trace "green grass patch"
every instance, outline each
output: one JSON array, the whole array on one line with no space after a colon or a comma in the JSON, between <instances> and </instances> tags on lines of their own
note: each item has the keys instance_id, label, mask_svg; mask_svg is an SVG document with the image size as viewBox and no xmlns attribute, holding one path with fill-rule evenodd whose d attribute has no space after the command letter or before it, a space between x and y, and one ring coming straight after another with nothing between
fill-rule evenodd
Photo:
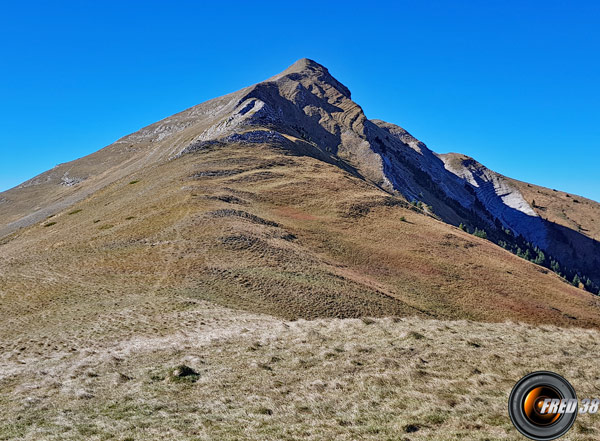
<instances>
[{"instance_id":1,"label":"green grass patch","mask_svg":"<svg viewBox=\"0 0 600 441\"><path fill-rule=\"evenodd\" d=\"M100 225L99 230L106 230L110 229L114 227L114 225L110 224L106 224L101 226Z\"/></svg>"},{"instance_id":2,"label":"green grass patch","mask_svg":"<svg viewBox=\"0 0 600 441\"><path fill-rule=\"evenodd\" d=\"M168 377L170 381L178 383L194 383L200 378L200 374L193 369L188 366L184 365L180 365L172 369Z\"/></svg>"},{"instance_id":3,"label":"green grass patch","mask_svg":"<svg viewBox=\"0 0 600 441\"><path fill-rule=\"evenodd\" d=\"M45 227L49 227L54 225L58 222L50 222L43 225Z\"/></svg>"},{"instance_id":4,"label":"green grass patch","mask_svg":"<svg viewBox=\"0 0 600 441\"><path fill-rule=\"evenodd\" d=\"M134 181L130 181L129 184L130 185L131 185L135 184L139 182L139 180L132 180Z\"/></svg>"},{"instance_id":5,"label":"green grass patch","mask_svg":"<svg viewBox=\"0 0 600 441\"><path fill-rule=\"evenodd\" d=\"M68 215L73 215L81 212L83 210L81 209L78 209L74 210L68 213Z\"/></svg>"}]
</instances>

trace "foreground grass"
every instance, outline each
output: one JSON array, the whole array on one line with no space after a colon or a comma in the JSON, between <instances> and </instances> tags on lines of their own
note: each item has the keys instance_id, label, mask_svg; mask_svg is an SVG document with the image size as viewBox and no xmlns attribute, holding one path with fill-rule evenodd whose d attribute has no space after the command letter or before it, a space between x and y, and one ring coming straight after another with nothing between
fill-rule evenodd
<instances>
[{"instance_id":1,"label":"foreground grass","mask_svg":"<svg viewBox=\"0 0 600 441\"><path fill-rule=\"evenodd\" d=\"M473 440L520 439L509 421L506 409L508 395L516 380L532 370L549 369L565 375L574 385L579 396L598 396L598 377L594 369L594 356L600 342L600 332L587 330L513 324L491 324L460 321L421 320L416 318L354 319L332 319L286 322L271 318L209 307L171 317L182 321L181 331L163 337L134 337L68 352L48 353L36 356L15 351L5 354L2 361L0 439L55 440L136 440L159 439L184 440L371 440ZM576 440L596 440L600 425L596 416L581 416L567 439ZM189 381L173 381L172 370L184 363L200 374Z\"/></svg>"}]
</instances>

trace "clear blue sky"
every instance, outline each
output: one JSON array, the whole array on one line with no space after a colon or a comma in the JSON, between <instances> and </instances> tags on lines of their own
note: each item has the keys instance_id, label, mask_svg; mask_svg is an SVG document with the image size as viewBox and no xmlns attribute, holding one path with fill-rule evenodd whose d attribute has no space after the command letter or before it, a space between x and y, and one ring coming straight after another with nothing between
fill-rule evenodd
<instances>
[{"instance_id":1,"label":"clear blue sky","mask_svg":"<svg viewBox=\"0 0 600 441\"><path fill-rule=\"evenodd\" d=\"M322 2L214 2L215 7L198 2L158 2L148 1L4 2L0 19L0 190L5 190L61 162L84 156L137 129L193 105L268 78L304 56L322 63L350 90L369 118L378 118L401 125L437 152L457 151L470 155L489 167L511 177L600 200L600 7L596 1L524 1Z\"/></svg>"}]
</instances>

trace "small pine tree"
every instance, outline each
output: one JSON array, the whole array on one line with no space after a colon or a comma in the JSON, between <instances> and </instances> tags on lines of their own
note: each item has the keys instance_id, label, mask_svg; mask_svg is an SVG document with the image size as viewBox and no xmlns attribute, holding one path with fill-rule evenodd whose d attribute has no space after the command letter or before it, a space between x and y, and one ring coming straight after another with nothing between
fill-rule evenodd
<instances>
[{"instance_id":1,"label":"small pine tree","mask_svg":"<svg viewBox=\"0 0 600 441\"><path fill-rule=\"evenodd\" d=\"M476 228L474 232L472 233L477 237L481 237L479 238L487 239L487 234L485 230L481 230L477 228Z\"/></svg>"},{"instance_id":2,"label":"small pine tree","mask_svg":"<svg viewBox=\"0 0 600 441\"><path fill-rule=\"evenodd\" d=\"M466 226L461 222L459 226L459 230L460 228L461 230L466 232L467 230Z\"/></svg>"},{"instance_id":3,"label":"small pine tree","mask_svg":"<svg viewBox=\"0 0 600 441\"><path fill-rule=\"evenodd\" d=\"M537 255L535 259L534 258L534 263L541 265L545 262L545 254L538 248L535 250L537 251Z\"/></svg>"},{"instance_id":4,"label":"small pine tree","mask_svg":"<svg viewBox=\"0 0 600 441\"><path fill-rule=\"evenodd\" d=\"M573 278L572 284L577 287L579 287L581 281L578 275L576 273L575 276Z\"/></svg>"}]
</instances>

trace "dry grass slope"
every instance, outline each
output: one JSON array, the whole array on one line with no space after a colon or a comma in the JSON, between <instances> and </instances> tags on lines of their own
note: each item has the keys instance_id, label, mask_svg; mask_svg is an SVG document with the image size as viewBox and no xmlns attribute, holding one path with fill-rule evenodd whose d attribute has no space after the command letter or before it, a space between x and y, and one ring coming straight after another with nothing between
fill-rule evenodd
<instances>
[{"instance_id":1,"label":"dry grass slope","mask_svg":"<svg viewBox=\"0 0 600 441\"><path fill-rule=\"evenodd\" d=\"M0 289L3 295L0 314L8 319L0 333L14 336L15 326L26 324L23 337L44 327L49 335L56 330L70 339L88 339L93 325L95 338L123 328L123 317L136 316L136 330L148 332L162 327L147 317L173 308L173 296L214 301L220 304L287 318L348 317L398 315L491 321L509 320L595 327L599 323L597 298L565 284L554 275L491 244L438 221L377 188L332 165L267 146L230 145L183 157L122 179L49 219L5 238L0 246ZM98 310L106 312L106 320L96 327ZM73 323L65 328L65 320Z\"/></svg>"},{"instance_id":2,"label":"dry grass slope","mask_svg":"<svg viewBox=\"0 0 600 441\"><path fill-rule=\"evenodd\" d=\"M600 340L598 331L505 323L496 324L411 318L301 320L292 322L227 310L200 301L183 312L165 314L165 321L177 323L178 330L168 335L149 337L123 337L112 342L94 343L86 348L53 351L49 348L36 348L41 354L34 358L16 350L2 358L0 439L47 440L298 440L520 440L506 412L509 391L519 377L535 369L550 369L565 375L575 386L579 396L597 396L599 378L593 367ZM595 415L580 416L568 439L581 441L596 439L600 425ZM190 366L198 375L172 377L177 365Z\"/></svg>"},{"instance_id":3,"label":"dry grass slope","mask_svg":"<svg viewBox=\"0 0 600 441\"><path fill-rule=\"evenodd\" d=\"M150 332L163 326L148 317L173 308L174 295L190 300L210 300L224 305L288 318L347 317L398 315L491 321L509 320L593 327L599 323L597 298L565 284L554 275L491 244L438 221L377 188L332 165L264 145L229 145L210 149L174 160L122 179L46 221L9 236L1 243L0 286L3 296L0 312L8 321L0 332L9 337L19 323L36 333L42 326L50 336L56 329L68 339L89 339L92 326L95 338L123 328L123 317L140 316L134 320L138 331ZM106 320L96 327L98 310L106 312ZM73 323L65 329L65 320Z\"/></svg>"}]
</instances>

